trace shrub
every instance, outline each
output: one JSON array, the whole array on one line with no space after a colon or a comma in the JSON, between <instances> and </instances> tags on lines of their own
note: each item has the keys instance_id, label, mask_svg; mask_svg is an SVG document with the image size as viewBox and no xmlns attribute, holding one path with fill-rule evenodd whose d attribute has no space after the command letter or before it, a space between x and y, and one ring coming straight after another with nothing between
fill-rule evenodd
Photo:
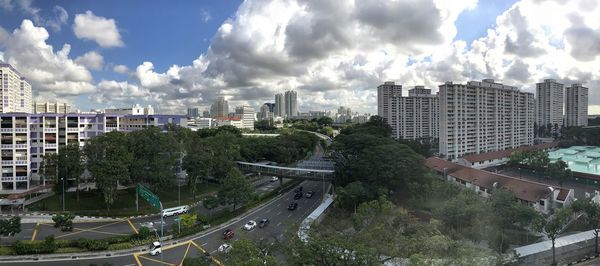
<instances>
[{"instance_id":1,"label":"shrub","mask_svg":"<svg viewBox=\"0 0 600 266\"><path fill-rule=\"evenodd\" d=\"M109 242L103 239L87 239L81 238L76 241L77 242L76 246L79 248L84 249L90 251L94 251L105 250L109 247Z\"/></svg>"},{"instance_id":2,"label":"shrub","mask_svg":"<svg viewBox=\"0 0 600 266\"><path fill-rule=\"evenodd\" d=\"M118 243L110 244L107 249L110 250L116 250L129 249L134 247L136 246L131 243L127 242L128 243Z\"/></svg>"},{"instance_id":3,"label":"shrub","mask_svg":"<svg viewBox=\"0 0 600 266\"><path fill-rule=\"evenodd\" d=\"M218 206L220 202L218 198L214 196L208 196L203 199L203 206L208 209L212 209Z\"/></svg>"},{"instance_id":4,"label":"shrub","mask_svg":"<svg viewBox=\"0 0 600 266\"><path fill-rule=\"evenodd\" d=\"M16 254L20 255L29 254L42 254L53 253L57 248L54 237L55 236L51 235L47 237L42 241L35 241L37 240L31 241L30 240L22 241L18 240L14 242L12 246Z\"/></svg>"}]
</instances>

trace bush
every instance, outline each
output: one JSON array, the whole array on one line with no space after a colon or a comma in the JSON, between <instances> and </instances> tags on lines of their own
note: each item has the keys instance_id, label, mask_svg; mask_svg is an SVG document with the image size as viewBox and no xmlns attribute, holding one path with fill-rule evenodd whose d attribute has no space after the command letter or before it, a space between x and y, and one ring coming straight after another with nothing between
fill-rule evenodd
<instances>
[{"instance_id":1,"label":"bush","mask_svg":"<svg viewBox=\"0 0 600 266\"><path fill-rule=\"evenodd\" d=\"M203 199L203 206L208 209L212 209L218 206L220 202L218 198L215 196L208 196Z\"/></svg>"},{"instance_id":2,"label":"bush","mask_svg":"<svg viewBox=\"0 0 600 266\"><path fill-rule=\"evenodd\" d=\"M134 247L137 246L132 244L132 243L127 242L125 243L117 243L111 244L109 245L107 250L116 250L129 249Z\"/></svg>"},{"instance_id":3,"label":"bush","mask_svg":"<svg viewBox=\"0 0 600 266\"><path fill-rule=\"evenodd\" d=\"M42 241L30 240L22 241L18 240L14 242L12 246L16 254L20 255L29 254L42 254L53 253L57 248L54 237L55 236L51 235L47 237Z\"/></svg>"},{"instance_id":4,"label":"bush","mask_svg":"<svg viewBox=\"0 0 600 266\"><path fill-rule=\"evenodd\" d=\"M145 239L153 235L152 231L147 227L143 226L139 229L139 230L137 234L132 235L132 239Z\"/></svg>"},{"instance_id":5,"label":"bush","mask_svg":"<svg viewBox=\"0 0 600 266\"><path fill-rule=\"evenodd\" d=\"M76 246L79 248L84 249L90 251L94 251L105 250L109 247L109 242L103 239L87 239L81 238L76 241Z\"/></svg>"},{"instance_id":6,"label":"bush","mask_svg":"<svg viewBox=\"0 0 600 266\"><path fill-rule=\"evenodd\" d=\"M16 253L12 247L9 247L4 246L0 247L0 256L5 256L16 255Z\"/></svg>"},{"instance_id":7,"label":"bush","mask_svg":"<svg viewBox=\"0 0 600 266\"><path fill-rule=\"evenodd\" d=\"M85 252L86 250L76 247L62 247L64 248L59 248L53 253L76 253Z\"/></svg>"}]
</instances>

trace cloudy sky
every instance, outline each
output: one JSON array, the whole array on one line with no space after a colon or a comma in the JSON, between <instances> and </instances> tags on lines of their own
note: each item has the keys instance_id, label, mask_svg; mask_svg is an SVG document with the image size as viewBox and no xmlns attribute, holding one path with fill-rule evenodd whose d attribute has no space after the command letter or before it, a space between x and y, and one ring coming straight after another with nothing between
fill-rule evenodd
<instances>
[{"instance_id":1,"label":"cloudy sky","mask_svg":"<svg viewBox=\"0 0 600 266\"><path fill-rule=\"evenodd\" d=\"M273 102L273 94L290 89L298 90L300 111L334 109L341 105L351 107L354 111L376 113L376 85L388 80L403 84L405 88L424 85L436 91L439 84L449 80L460 82L489 78L533 92L534 84L545 78L554 78L566 84L583 83L590 88L590 113L600 114L600 0L334 0L158 1L130 0L82 1L0 0L0 60L12 64L32 83L35 99L67 101L82 109L127 106L135 103L150 104L164 113L184 113L187 106L206 108L217 96L225 96L232 106L248 104L257 109L263 102Z\"/></svg>"}]
</instances>

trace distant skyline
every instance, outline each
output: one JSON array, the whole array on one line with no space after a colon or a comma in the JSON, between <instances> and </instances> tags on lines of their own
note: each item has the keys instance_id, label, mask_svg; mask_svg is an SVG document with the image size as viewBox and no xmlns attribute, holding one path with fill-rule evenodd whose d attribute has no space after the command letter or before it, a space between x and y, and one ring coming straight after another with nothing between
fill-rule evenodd
<instances>
[{"instance_id":1,"label":"distant skyline","mask_svg":"<svg viewBox=\"0 0 600 266\"><path fill-rule=\"evenodd\" d=\"M544 1L539 0L505 1L481 0L404 0L342 1L338 0L234 1L99 1L80 1L0 0L0 59L15 66L32 84L35 99L67 101L80 109L129 106L136 103L155 106L157 112L185 114L188 106L208 109L218 96L225 96L231 106L247 104L258 110L264 102L274 102L274 95L291 89L298 91L298 108L302 113L311 110L333 110L340 106L351 106L353 111L376 113L376 87L385 81L394 81L408 89L420 84L437 91L439 85L448 80L460 82L490 78L534 93L536 83L550 77L568 86L576 81L589 88L590 114L600 114L600 23L597 17L600 0Z\"/></svg>"}]
</instances>

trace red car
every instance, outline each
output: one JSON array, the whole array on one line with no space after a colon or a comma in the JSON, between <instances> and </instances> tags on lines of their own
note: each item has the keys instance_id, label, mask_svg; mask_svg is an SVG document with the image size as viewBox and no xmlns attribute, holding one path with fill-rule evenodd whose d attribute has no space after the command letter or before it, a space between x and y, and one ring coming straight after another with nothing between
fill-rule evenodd
<instances>
[{"instance_id":1,"label":"red car","mask_svg":"<svg viewBox=\"0 0 600 266\"><path fill-rule=\"evenodd\" d=\"M234 231L231 229L226 229L223 233L223 239L226 240L233 238L234 235Z\"/></svg>"}]
</instances>

